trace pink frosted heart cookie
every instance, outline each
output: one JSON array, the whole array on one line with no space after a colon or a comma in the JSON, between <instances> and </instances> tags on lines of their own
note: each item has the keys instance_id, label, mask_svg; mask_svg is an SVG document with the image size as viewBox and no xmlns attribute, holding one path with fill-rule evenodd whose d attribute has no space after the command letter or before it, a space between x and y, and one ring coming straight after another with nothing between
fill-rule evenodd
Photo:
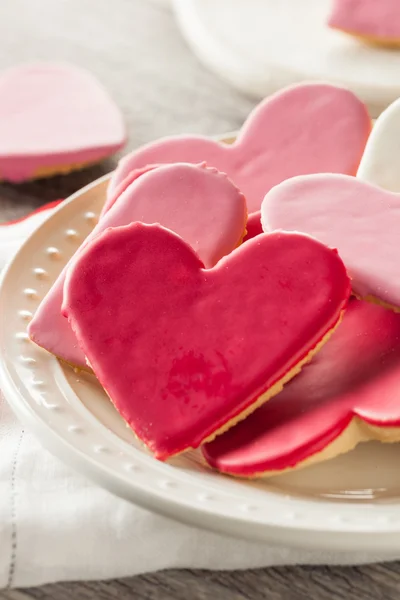
<instances>
[{"instance_id":1,"label":"pink frosted heart cookie","mask_svg":"<svg viewBox=\"0 0 400 600\"><path fill-rule=\"evenodd\" d=\"M160 223L179 234L195 251L207 267L211 267L223 256L230 253L243 239L246 221L246 203L243 195L225 175L204 166L178 163L173 165L164 165L144 173L133 181L118 197L113 205L100 220L84 244L93 239L106 229L136 222L150 223ZM29 335L34 342L64 360L74 365L85 366L85 359L67 322L61 315L62 294L68 264L41 303L29 326Z\"/></svg>"},{"instance_id":2,"label":"pink frosted heart cookie","mask_svg":"<svg viewBox=\"0 0 400 600\"><path fill-rule=\"evenodd\" d=\"M334 0L332 12L329 19L329 25L333 28L338 29L357 37L367 42L379 45L393 47L400 47L400 2L397 0Z\"/></svg>"},{"instance_id":3,"label":"pink frosted heart cookie","mask_svg":"<svg viewBox=\"0 0 400 600\"><path fill-rule=\"evenodd\" d=\"M67 64L33 63L12 68L0 74L0 179L16 182L67 172L101 160L117 151L126 143L126 132L121 113L104 88L88 71Z\"/></svg>"},{"instance_id":4,"label":"pink frosted heart cookie","mask_svg":"<svg viewBox=\"0 0 400 600\"><path fill-rule=\"evenodd\" d=\"M112 194L107 197L101 212L100 218L110 209L121 194L139 177L144 174L156 168L161 165L147 165L144 167L131 171L127 176L116 188L113 194Z\"/></svg>"},{"instance_id":5,"label":"pink frosted heart cookie","mask_svg":"<svg viewBox=\"0 0 400 600\"><path fill-rule=\"evenodd\" d=\"M263 234L236 249L211 269L206 270L194 251L177 235L159 226L134 223L128 226L109 229L85 246L69 269L64 288L63 310L89 363L117 409L138 437L162 460L200 444L228 428L278 392L321 347L340 320L350 294L350 283L343 264L337 253L307 236L283 233Z\"/></svg>"},{"instance_id":6,"label":"pink frosted heart cookie","mask_svg":"<svg viewBox=\"0 0 400 600\"><path fill-rule=\"evenodd\" d=\"M291 231L299 231L310 235L331 247L337 248L351 276L353 290L358 296L371 299L393 307L400 308L399 247L400 215L400 196L386 191L364 182L356 178L343 175L320 174L297 177L282 183L267 194L263 202L261 212L264 231L280 229Z\"/></svg>"},{"instance_id":7,"label":"pink frosted heart cookie","mask_svg":"<svg viewBox=\"0 0 400 600\"><path fill-rule=\"evenodd\" d=\"M359 442L374 439L386 442L400 441L400 315L379 306L366 302L352 299L340 325L324 347L293 381L287 384L282 392L232 429L203 448L204 455L208 463L221 471L234 475L248 477L273 475L291 469L302 467L329 459L354 448Z\"/></svg>"},{"instance_id":8,"label":"pink frosted heart cookie","mask_svg":"<svg viewBox=\"0 0 400 600\"><path fill-rule=\"evenodd\" d=\"M292 176L309 173L325 172L355 174L371 129L371 122L365 105L353 94L345 89L325 84L309 83L290 87L264 100L251 114L244 125L235 142L231 145L220 143L205 137L184 135L161 139L136 150L121 160L111 180L108 195L113 196L117 187L131 171L151 164L183 161L193 163L204 161L226 173L246 196L249 213L258 212L265 193L275 185Z\"/></svg>"}]
</instances>

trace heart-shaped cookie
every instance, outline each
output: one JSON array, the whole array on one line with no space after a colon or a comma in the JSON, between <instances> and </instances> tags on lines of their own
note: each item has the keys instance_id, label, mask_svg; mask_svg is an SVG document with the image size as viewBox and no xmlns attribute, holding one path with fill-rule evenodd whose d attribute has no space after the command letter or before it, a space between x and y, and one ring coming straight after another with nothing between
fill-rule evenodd
<instances>
[{"instance_id":1,"label":"heart-shaped cookie","mask_svg":"<svg viewBox=\"0 0 400 600\"><path fill-rule=\"evenodd\" d=\"M277 186L266 195L261 210L264 231L280 229L301 232L311 235L331 247L337 248L351 276L353 290L360 297L374 299L392 307L400 307L399 248L400 213L400 197L350 176L322 174L296 177Z\"/></svg>"},{"instance_id":2,"label":"heart-shaped cookie","mask_svg":"<svg viewBox=\"0 0 400 600\"><path fill-rule=\"evenodd\" d=\"M360 38L367 42L385 46L394 47L400 46L400 4L398 0L334 0L332 12L328 22L330 27L341 30L352 35Z\"/></svg>"},{"instance_id":3,"label":"heart-shaped cookie","mask_svg":"<svg viewBox=\"0 0 400 600\"><path fill-rule=\"evenodd\" d=\"M111 208L122 193L137 179L142 175L162 165L146 165L145 167L139 168L132 171L129 174L115 189L113 194L108 195L101 211L100 218ZM203 162L204 166L207 164Z\"/></svg>"},{"instance_id":4,"label":"heart-shaped cookie","mask_svg":"<svg viewBox=\"0 0 400 600\"><path fill-rule=\"evenodd\" d=\"M263 231L261 221L261 214L259 210L258 212L252 213L249 217L246 226L246 235L243 241L246 241L264 232Z\"/></svg>"},{"instance_id":5,"label":"heart-shaped cookie","mask_svg":"<svg viewBox=\"0 0 400 600\"><path fill-rule=\"evenodd\" d=\"M281 393L259 409L246 420L204 447L204 456L210 465L230 474L251 477L258 475L271 475L325 460L352 449L361 441L376 439L387 442L400 441L400 315L376 305L353 298L350 302L341 324L321 351Z\"/></svg>"},{"instance_id":6,"label":"heart-shaped cookie","mask_svg":"<svg viewBox=\"0 0 400 600\"><path fill-rule=\"evenodd\" d=\"M321 172L343 173L355 175L371 128L371 122L364 104L353 94L345 89L325 84L310 83L290 87L264 100L251 114L244 125L236 141L231 145L220 143L205 137L195 136L178 136L162 139L146 145L123 158L120 162L110 183L109 196L113 196L116 188L132 170L151 164L183 161L193 163L205 161L228 175L246 196L249 213L259 211L263 197L270 188L288 178L296 175Z\"/></svg>"},{"instance_id":7,"label":"heart-shaped cookie","mask_svg":"<svg viewBox=\"0 0 400 600\"><path fill-rule=\"evenodd\" d=\"M284 383L294 376L327 339L339 321L348 301L350 283L339 255L308 236L281 233L263 234L241 246L207 271L192 249L177 235L159 226L135 223L129 226L109 229L96 238L81 251L68 271L64 287L63 310L90 365L120 413L136 434L161 460L195 446L223 431L281 390Z\"/></svg>"},{"instance_id":8,"label":"heart-shaped cookie","mask_svg":"<svg viewBox=\"0 0 400 600\"><path fill-rule=\"evenodd\" d=\"M138 177L119 195L114 204L101 219L83 245L108 228L129 224L133 222L160 223L177 233L192 246L207 267L214 265L221 257L231 252L241 241L244 235L246 219L246 203L243 195L224 174L219 173L213 168L180 163L172 165L164 165L144 173ZM62 298L66 269L64 269L40 305L29 326L29 335L35 343L75 366L85 366L85 359L67 322L61 315Z\"/></svg>"},{"instance_id":9,"label":"heart-shaped cookie","mask_svg":"<svg viewBox=\"0 0 400 600\"><path fill-rule=\"evenodd\" d=\"M371 134L368 141L357 173L357 177L363 180L371 183L390 191L400 193L400 171L399 166L400 144L400 98L390 105L378 118L375 123Z\"/></svg>"},{"instance_id":10,"label":"heart-shaped cookie","mask_svg":"<svg viewBox=\"0 0 400 600\"><path fill-rule=\"evenodd\" d=\"M89 73L82 69L67 64L35 63L9 69L0 75L0 179L17 182L69 171L103 159L120 149L126 141L126 131L120 111L101 84Z\"/></svg>"}]
</instances>

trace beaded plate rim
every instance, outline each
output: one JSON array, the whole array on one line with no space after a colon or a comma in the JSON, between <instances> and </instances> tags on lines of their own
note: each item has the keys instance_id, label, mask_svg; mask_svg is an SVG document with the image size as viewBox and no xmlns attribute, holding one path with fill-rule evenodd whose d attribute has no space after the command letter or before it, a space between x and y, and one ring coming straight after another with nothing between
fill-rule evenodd
<instances>
[{"instance_id":1,"label":"beaded plate rim","mask_svg":"<svg viewBox=\"0 0 400 600\"><path fill-rule=\"evenodd\" d=\"M156 460L131 446L100 423L77 399L56 359L30 342L26 332L26 326L52 280L47 271L57 270L94 226L98 216L92 207L99 204L99 193L104 195L110 173L75 193L54 211L25 242L1 276L0 297L0 382L6 398L17 415L36 435L45 447L77 470L117 495L146 508L183 522L230 535L306 549L377 552L390 556L400 549L400 501L386 504L369 504L324 502L295 497L273 491L253 493L243 483L240 493L233 492L227 478L215 473L210 481L202 474L193 474ZM71 221L81 224L71 226Z\"/></svg>"}]
</instances>

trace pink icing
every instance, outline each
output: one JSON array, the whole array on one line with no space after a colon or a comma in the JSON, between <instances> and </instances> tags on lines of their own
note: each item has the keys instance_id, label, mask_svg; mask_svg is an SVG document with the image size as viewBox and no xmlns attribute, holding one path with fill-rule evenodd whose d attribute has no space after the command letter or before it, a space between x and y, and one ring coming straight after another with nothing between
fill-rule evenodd
<instances>
[{"instance_id":1,"label":"pink icing","mask_svg":"<svg viewBox=\"0 0 400 600\"><path fill-rule=\"evenodd\" d=\"M264 405L246 420L204 447L204 455L209 464L227 473L246 476L294 467L314 454L321 451L341 434L354 416L379 427L400 427L400 315L376 305L352 299L346 312L342 323L332 337L302 373L289 383L280 394Z\"/></svg>"},{"instance_id":2,"label":"pink icing","mask_svg":"<svg viewBox=\"0 0 400 600\"><path fill-rule=\"evenodd\" d=\"M108 229L83 249L68 272L65 283L63 309L90 364L118 410L137 435L160 460L198 445L253 404L256 399L296 366L337 322L347 303L351 287L344 266L337 253L305 235L284 233L262 234L242 245L210 270L206 270L194 252L182 239L162 227L136 223L122 228Z\"/></svg>"},{"instance_id":3,"label":"pink icing","mask_svg":"<svg viewBox=\"0 0 400 600\"><path fill-rule=\"evenodd\" d=\"M246 206L244 196L225 175L207 167L181 163L173 165L164 165L143 174L132 183L122 192L108 212L104 215L85 242L84 245L109 227L116 227L138 221L146 223L161 223L177 233L192 246L207 267L214 265L222 256L231 252L238 244L245 228L246 214ZM60 313L67 265L41 303L29 326L29 335L35 343L70 363L80 366L85 366L85 359L67 322Z\"/></svg>"},{"instance_id":4,"label":"pink icing","mask_svg":"<svg viewBox=\"0 0 400 600\"><path fill-rule=\"evenodd\" d=\"M250 115L233 145L222 144L205 137L193 136L178 136L162 139L138 149L121 160L110 183L109 194L113 195L117 186L133 170L149 164L183 161L196 163L204 160L227 174L244 193L247 200L249 213L259 211L264 194L275 185L292 176L309 173L328 172L355 174L371 129L371 122L364 104L350 91L330 85L310 83L288 88L264 100Z\"/></svg>"},{"instance_id":5,"label":"pink icing","mask_svg":"<svg viewBox=\"0 0 400 600\"><path fill-rule=\"evenodd\" d=\"M127 176L115 189L113 194L108 195L102 209L100 217L101 217L113 206L115 202L122 193L139 177L145 173L152 170L161 165L146 165L145 167L131 171Z\"/></svg>"},{"instance_id":6,"label":"pink icing","mask_svg":"<svg viewBox=\"0 0 400 600\"><path fill-rule=\"evenodd\" d=\"M329 19L329 26L359 35L392 40L400 39L400 2L397 0L335 0L332 13Z\"/></svg>"},{"instance_id":7,"label":"pink icing","mask_svg":"<svg viewBox=\"0 0 400 600\"><path fill-rule=\"evenodd\" d=\"M371 185L353 177L342 175L321 174L298 177L281 184L267 194L262 205L262 222L265 230L281 229L291 231L298 231L311 235L331 247L337 248L350 273L354 292L363 297L371 295L392 305L400 306L399 250L400 211L400 196Z\"/></svg>"},{"instance_id":8,"label":"pink icing","mask_svg":"<svg viewBox=\"0 0 400 600\"><path fill-rule=\"evenodd\" d=\"M66 64L34 63L9 69L0 75L0 116L1 124L0 147L0 179L18 182L33 177L38 169L68 165L95 162L113 153L123 146L126 140L126 133L121 113L106 91L91 74L79 68Z\"/></svg>"}]
</instances>

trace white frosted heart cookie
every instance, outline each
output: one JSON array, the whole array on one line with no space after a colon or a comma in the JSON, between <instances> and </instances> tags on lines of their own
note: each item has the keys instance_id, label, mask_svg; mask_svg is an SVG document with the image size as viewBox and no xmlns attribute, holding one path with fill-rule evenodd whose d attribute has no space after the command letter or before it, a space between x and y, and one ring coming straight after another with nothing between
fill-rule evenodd
<instances>
[{"instance_id":1,"label":"white frosted heart cookie","mask_svg":"<svg viewBox=\"0 0 400 600\"><path fill-rule=\"evenodd\" d=\"M368 141L357 173L357 177L366 181L393 192L400 192L400 99L398 99L385 110L376 121Z\"/></svg>"}]
</instances>

